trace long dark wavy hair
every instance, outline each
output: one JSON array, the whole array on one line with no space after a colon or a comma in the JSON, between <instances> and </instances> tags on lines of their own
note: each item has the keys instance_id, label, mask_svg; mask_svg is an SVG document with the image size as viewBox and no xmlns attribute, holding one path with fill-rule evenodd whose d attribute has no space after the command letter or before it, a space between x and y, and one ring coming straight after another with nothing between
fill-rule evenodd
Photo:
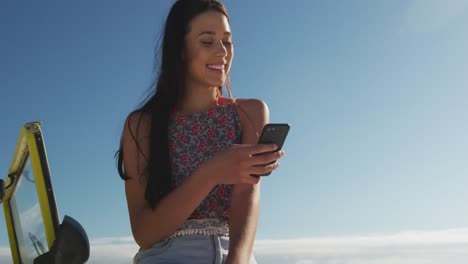
<instances>
[{"instance_id":1,"label":"long dark wavy hair","mask_svg":"<svg viewBox=\"0 0 468 264\"><path fill-rule=\"evenodd\" d=\"M166 195L171 191L171 179L172 175L170 162L168 140L168 128L171 111L181 100L185 93L185 83L186 67L182 57L185 46L185 37L190 29L189 24L194 17L206 11L216 11L222 13L229 21L229 17L225 6L216 0L178 0L173 5L167 17L162 35L162 43L156 46L155 66L159 69L149 96L142 102L142 106L132 112L129 116L139 112L151 115L150 140L150 155L146 158L148 162L143 175L147 176L147 183L145 193L145 199L152 208ZM130 179L125 173L123 162L123 133L122 133L119 150L116 152L118 173L123 180ZM138 155L143 155L133 132L129 129L131 135L139 151ZM232 98L229 82L229 77L226 81L227 94ZM136 133L138 135L142 115L140 115ZM217 88L222 95L222 86ZM157 62L160 55L161 57L159 67Z\"/></svg>"}]
</instances>

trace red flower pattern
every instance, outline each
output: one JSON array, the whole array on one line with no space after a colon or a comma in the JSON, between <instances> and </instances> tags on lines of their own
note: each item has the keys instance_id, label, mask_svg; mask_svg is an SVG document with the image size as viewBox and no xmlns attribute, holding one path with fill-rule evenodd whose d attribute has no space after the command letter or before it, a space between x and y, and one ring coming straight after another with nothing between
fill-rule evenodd
<instances>
[{"instance_id":1,"label":"red flower pattern","mask_svg":"<svg viewBox=\"0 0 468 264\"><path fill-rule=\"evenodd\" d=\"M214 137L216 135L216 131L213 129L211 129L207 132L207 136L210 137Z\"/></svg>"},{"instance_id":2,"label":"red flower pattern","mask_svg":"<svg viewBox=\"0 0 468 264\"><path fill-rule=\"evenodd\" d=\"M186 137L186 135L182 133L180 133L177 135L177 139L181 141L185 141Z\"/></svg>"},{"instance_id":3,"label":"red flower pattern","mask_svg":"<svg viewBox=\"0 0 468 264\"><path fill-rule=\"evenodd\" d=\"M201 142L199 146L199 150L203 152L204 151L207 149L207 143L205 142Z\"/></svg>"},{"instance_id":4,"label":"red flower pattern","mask_svg":"<svg viewBox=\"0 0 468 264\"><path fill-rule=\"evenodd\" d=\"M218 99L218 104L221 105L226 105L228 103L224 98L220 97Z\"/></svg>"},{"instance_id":5,"label":"red flower pattern","mask_svg":"<svg viewBox=\"0 0 468 264\"><path fill-rule=\"evenodd\" d=\"M200 132L201 128L201 126L197 124L193 126L192 127L192 131L194 134L198 134Z\"/></svg>"},{"instance_id":6,"label":"red flower pattern","mask_svg":"<svg viewBox=\"0 0 468 264\"><path fill-rule=\"evenodd\" d=\"M185 117L178 117L177 119L177 123L180 124L186 123L184 122L186 121Z\"/></svg>"},{"instance_id":7,"label":"red flower pattern","mask_svg":"<svg viewBox=\"0 0 468 264\"><path fill-rule=\"evenodd\" d=\"M200 219L201 218L199 214L197 213L193 213L191 216L192 219Z\"/></svg>"},{"instance_id":8,"label":"red flower pattern","mask_svg":"<svg viewBox=\"0 0 468 264\"><path fill-rule=\"evenodd\" d=\"M225 192L224 186L221 186L218 190L216 194L218 195L216 196L223 196Z\"/></svg>"},{"instance_id":9,"label":"red flower pattern","mask_svg":"<svg viewBox=\"0 0 468 264\"><path fill-rule=\"evenodd\" d=\"M212 157L213 156L217 155L220 151L220 148L216 148L212 151L211 155L212 153Z\"/></svg>"},{"instance_id":10,"label":"red flower pattern","mask_svg":"<svg viewBox=\"0 0 468 264\"><path fill-rule=\"evenodd\" d=\"M217 208L217 203L215 202L211 202L209 205L209 206L212 210L216 210Z\"/></svg>"},{"instance_id":11,"label":"red flower pattern","mask_svg":"<svg viewBox=\"0 0 468 264\"><path fill-rule=\"evenodd\" d=\"M219 125L220 123L223 127L227 122L228 120L226 116L223 116L223 117L219 119Z\"/></svg>"},{"instance_id":12,"label":"red flower pattern","mask_svg":"<svg viewBox=\"0 0 468 264\"><path fill-rule=\"evenodd\" d=\"M232 130L230 130L227 135L227 136L229 139L233 139L235 136L235 132Z\"/></svg>"},{"instance_id":13,"label":"red flower pattern","mask_svg":"<svg viewBox=\"0 0 468 264\"><path fill-rule=\"evenodd\" d=\"M185 155L181 157L181 159L184 163L188 163L190 160L189 156L187 155Z\"/></svg>"},{"instance_id":14,"label":"red flower pattern","mask_svg":"<svg viewBox=\"0 0 468 264\"><path fill-rule=\"evenodd\" d=\"M208 111L208 116L211 118L213 118L215 115L216 114L214 109L213 108Z\"/></svg>"}]
</instances>

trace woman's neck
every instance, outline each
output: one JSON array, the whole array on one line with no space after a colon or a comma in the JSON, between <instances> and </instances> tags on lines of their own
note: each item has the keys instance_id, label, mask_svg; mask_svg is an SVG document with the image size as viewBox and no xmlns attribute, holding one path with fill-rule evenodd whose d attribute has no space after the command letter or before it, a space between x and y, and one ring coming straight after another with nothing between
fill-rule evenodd
<instances>
[{"instance_id":1,"label":"woman's neck","mask_svg":"<svg viewBox=\"0 0 468 264\"><path fill-rule=\"evenodd\" d=\"M219 93L217 87L209 87L211 88L197 89L187 89L186 93L184 97L177 108L180 114L188 114L205 111L209 109L218 103L218 99Z\"/></svg>"}]
</instances>

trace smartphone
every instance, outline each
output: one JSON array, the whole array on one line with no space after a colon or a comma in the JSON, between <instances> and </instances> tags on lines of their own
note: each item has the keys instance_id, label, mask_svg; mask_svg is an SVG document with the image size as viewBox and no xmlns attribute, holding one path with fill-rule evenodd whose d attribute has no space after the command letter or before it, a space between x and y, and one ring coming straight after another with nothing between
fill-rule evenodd
<instances>
[{"instance_id":1,"label":"smartphone","mask_svg":"<svg viewBox=\"0 0 468 264\"><path fill-rule=\"evenodd\" d=\"M258 142L258 144L276 144L279 148L276 150L281 150L285 141L290 128L289 124L283 123L269 123L264 126ZM270 173L259 175L253 174L250 176L267 176L271 174L271 171ZM260 155L266 154L272 152L267 152L263 153L255 154L255 156ZM262 166L272 164L271 163L267 164L263 164ZM277 162L273 161L272 163Z\"/></svg>"}]
</instances>

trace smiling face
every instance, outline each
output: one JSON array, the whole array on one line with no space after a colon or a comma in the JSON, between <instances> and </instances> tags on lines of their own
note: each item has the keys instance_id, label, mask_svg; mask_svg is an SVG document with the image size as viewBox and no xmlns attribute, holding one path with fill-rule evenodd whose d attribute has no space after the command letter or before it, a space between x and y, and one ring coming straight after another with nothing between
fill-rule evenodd
<instances>
[{"instance_id":1,"label":"smiling face","mask_svg":"<svg viewBox=\"0 0 468 264\"><path fill-rule=\"evenodd\" d=\"M197 16L191 21L189 30L185 39L185 46L184 59L187 69L187 85L191 86L210 87L219 87L223 85L230 68L233 56L233 51L232 38L228 20L222 13L214 11L207 11Z\"/></svg>"}]
</instances>

